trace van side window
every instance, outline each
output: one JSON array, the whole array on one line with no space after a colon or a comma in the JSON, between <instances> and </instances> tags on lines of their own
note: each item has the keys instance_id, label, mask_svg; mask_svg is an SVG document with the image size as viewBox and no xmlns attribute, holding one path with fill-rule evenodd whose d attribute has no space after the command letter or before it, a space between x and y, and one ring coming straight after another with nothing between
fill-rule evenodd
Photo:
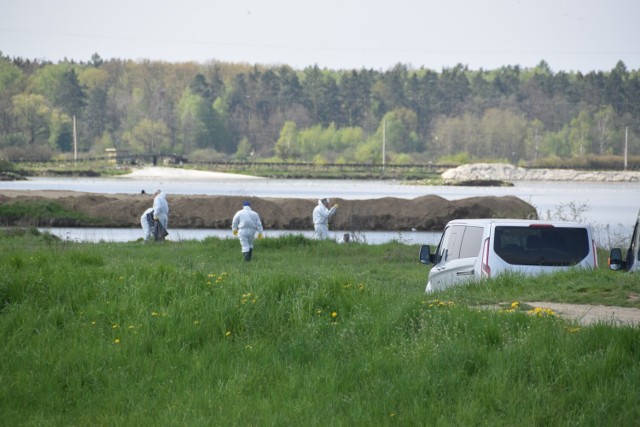
<instances>
[{"instance_id":1,"label":"van side window","mask_svg":"<svg viewBox=\"0 0 640 427\"><path fill-rule=\"evenodd\" d=\"M464 233L460 250L459 258L466 258L477 257L480 252L482 244L482 238L484 231L483 227L466 226Z\"/></svg>"},{"instance_id":2,"label":"van side window","mask_svg":"<svg viewBox=\"0 0 640 427\"><path fill-rule=\"evenodd\" d=\"M453 225L450 229L450 233L447 245L447 250L446 257L445 261L449 261L454 260L460 258L460 250L464 233L465 227L464 225Z\"/></svg>"},{"instance_id":3,"label":"van side window","mask_svg":"<svg viewBox=\"0 0 640 427\"><path fill-rule=\"evenodd\" d=\"M437 248L436 249L435 255L436 255L434 264L438 264L445 258L447 242L449 237L450 229L448 226L444 231Z\"/></svg>"},{"instance_id":4,"label":"van side window","mask_svg":"<svg viewBox=\"0 0 640 427\"><path fill-rule=\"evenodd\" d=\"M590 245L586 228L558 227L547 227L539 228L533 227L495 226L494 252L506 262L513 265L569 266L577 264L590 253Z\"/></svg>"}]
</instances>

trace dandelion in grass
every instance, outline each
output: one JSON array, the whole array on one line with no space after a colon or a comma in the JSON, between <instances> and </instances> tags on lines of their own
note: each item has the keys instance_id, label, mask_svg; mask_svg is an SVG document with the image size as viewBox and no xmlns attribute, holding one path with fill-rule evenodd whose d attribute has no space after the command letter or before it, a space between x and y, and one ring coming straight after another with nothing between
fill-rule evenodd
<instances>
[{"instance_id":1,"label":"dandelion in grass","mask_svg":"<svg viewBox=\"0 0 640 427\"><path fill-rule=\"evenodd\" d=\"M508 313L512 313L519 310L520 304L520 303L516 301L517 302L512 302L509 308L508 309L500 310L500 312Z\"/></svg>"},{"instance_id":2,"label":"dandelion in grass","mask_svg":"<svg viewBox=\"0 0 640 427\"><path fill-rule=\"evenodd\" d=\"M537 317L557 317L557 315L553 310L546 308L536 307L533 309L528 311L528 314L533 315Z\"/></svg>"},{"instance_id":3,"label":"dandelion in grass","mask_svg":"<svg viewBox=\"0 0 640 427\"><path fill-rule=\"evenodd\" d=\"M442 301L438 299L434 299L436 300L427 301L426 304L427 304L429 308L433 308L448 307L452 306L455 304L451 301Z\"/></svg>"},{"instance_id":4,"label":"dandelion in grass","mask_svg":"<svg viewBox=\"0 0 640 427\"><path fill-rule=\"evenodd\" d=\"M130 330L135 329L135 326L131 325L129 325L128 328Z\"/></svg>"},{"instance_id":5,"label":"dandelion in grass","mask_svg":"<svg viewBox=\"0 0 640 427\"><path fill-rule=\"evenodd\" d=\"M112 324L112 329L117 329L118 327L118 325L116 324Z\"/></svg>"},{"instance_id":6,"label":"dandelion in grass","mask_svg":"<svg viewBox=\"0 0 640 427\"><path fill-rule=\"evenodd\" d=\"M120 344L120 340L121 339L117 338L114 340L114 344Z\"/></svg>"},{"instance_id":7,"label":"dandelion in grass","mask_svg":"<svg viewBox=\"0 0 640 427\"><path fill-rule=\"evenodd\" d=\"M331 313L331 317L335 319L336 317L337 319L338 313L335 311L334 311Z\"/></svg>"},{"instance_id":8,"label":"dandelion in grass","mask_svg":"<svg viewBox=\"0 0 640 427\"><path fill-rule=\"evenodd\" d=\"M250 292L246 293L243 293L241 299L241 304L243 305L249 303L255 304L257 301L257 296L254 294Z\"/></svg>"},{"instance_id":9,"label":"dandelion in grass","mask_svg":"<svg viewBox=\"0 0 640 427\"><path fill-rule=\"evenodd\" d=\"M192 323L196 326L200 325L200 321L198 320L196 320Z\"/></svg>"},{"instance_id":10,"label":"dandelion in grass","mask_svg":"<svg viewBox=\"0 0 640 427\"><path fill-rule=\"evenodd\" d=\"M160 316L159 315L159 313L154 311L150 314L154 317Z\"/></svg>"},{"instance_id":11,"label":"dandelion in grass","mask_svg":"<svg viewBox=\"0 0 640 427\"><path fill-rule=\"evenodd\" d=\"M361 284L358 284L358 290L360 291L364 291L365 289L365 285L363 283L359 283Z\"/></svg>"},{"instance_id":12,"label":"dandelion in grass","mask_svg":"<svg viewBox=\"0 0 640 427\"><path fill-rule=\"evenodd\" d=\"M225 337L228 337L232 335L232 332L230 331L226 331L225 333Z\"/></svg>"}]
</instances>

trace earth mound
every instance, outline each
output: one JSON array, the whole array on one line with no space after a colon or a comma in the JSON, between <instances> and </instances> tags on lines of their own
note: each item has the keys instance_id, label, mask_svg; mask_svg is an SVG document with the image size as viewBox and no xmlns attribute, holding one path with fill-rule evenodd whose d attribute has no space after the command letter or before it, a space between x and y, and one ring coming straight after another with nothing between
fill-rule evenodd
<instances>
[{"instance_id":1,"label":"earth mound","mask_svg":"<svg viewBox=\"0 0 640 427\"><path fill-rule=\"evenodd\" d=\"M474 197L450 201L436 195L426 195L412 199L406 199L390 197L362 200L332 199L340 206L330 222L332 228L342 230L365 231L405 231L414 229L421 231L441 231L449 220L460 218L537 218L537 212L533 206L514 196L494 197ZM260 214L265 229L299 230L312 228L311 214L318 200L290 198L267 198L232 196L170 195L166 196L170 207L169 228L206 228L219 229L230 228L233 215L240 209L244 200L249 200L253 209ZM148 194L100 194L63 191L12 191L0 196L0 203L47 201L55 202L66 210L80 213L98 222L64 218L51 218L44 220L23 217L18 220L0 219L4 225L30 225L45 226L99 227L139 227L140 217L144 210L152 206L152 196Z\"/></svg>"}]
</instances>

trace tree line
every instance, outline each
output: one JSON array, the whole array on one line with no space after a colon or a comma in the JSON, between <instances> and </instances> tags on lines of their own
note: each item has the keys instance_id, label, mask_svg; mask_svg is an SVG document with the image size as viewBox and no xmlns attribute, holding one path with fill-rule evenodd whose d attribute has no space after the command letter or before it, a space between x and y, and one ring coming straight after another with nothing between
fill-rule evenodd
<instances>
[{"instance_id":1,"label":"tree line","mask_svg":"<svg viewBox=\"0 0 640 427\"><path fill-rule=\"evenodd\" d=\"M8 160L66 158L75 148L80 155L102 156L108 147L135 153L178 153L194 161L248 161L271 160L323 163L381 163L384 145L386 161L401 164L447 161L498 160L533 163L541 159L573 159L588 156L622 155L626 143L629 154L640 155L640 71L628 70L621 60L609 72L553 72L544 60L533 68L506 66L493 70L472 70L461 64L437 71L398 64L387 70L328 70L313 66L298 71L286 65L253 65L212 61L208 63L172 63L143 60L103 59L96 53L88 62L31 60L3 56L0 51L0 157Z\"/></svg>"}]
</instances>

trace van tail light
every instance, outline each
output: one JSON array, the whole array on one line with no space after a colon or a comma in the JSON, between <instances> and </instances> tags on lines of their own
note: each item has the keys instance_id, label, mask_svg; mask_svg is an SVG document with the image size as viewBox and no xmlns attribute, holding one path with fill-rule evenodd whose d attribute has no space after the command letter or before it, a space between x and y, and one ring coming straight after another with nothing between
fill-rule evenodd
<instances>
[{"instance_id":1,"label":"van tail light","mask_svg":"<svg viewBox=\"0 0 640 427\"><path fill-rule=\"evenodd\" d=\"M484 242L483 249L481 265L481 274L483 278L489 278L491 273L491 269L489 265L490 238L486 238Z\"/></svg>"},{"instance_id":2,"label":"van tail light","mask_svg":"<svg viewBox=\"0 0 640 427\"><path fill-rule=\"evenodd\" d=\"M592 244L594 261L594 268L598 268L597 250L596 244L594 240L592 240Z\"/></svg>"}]
</instances>

